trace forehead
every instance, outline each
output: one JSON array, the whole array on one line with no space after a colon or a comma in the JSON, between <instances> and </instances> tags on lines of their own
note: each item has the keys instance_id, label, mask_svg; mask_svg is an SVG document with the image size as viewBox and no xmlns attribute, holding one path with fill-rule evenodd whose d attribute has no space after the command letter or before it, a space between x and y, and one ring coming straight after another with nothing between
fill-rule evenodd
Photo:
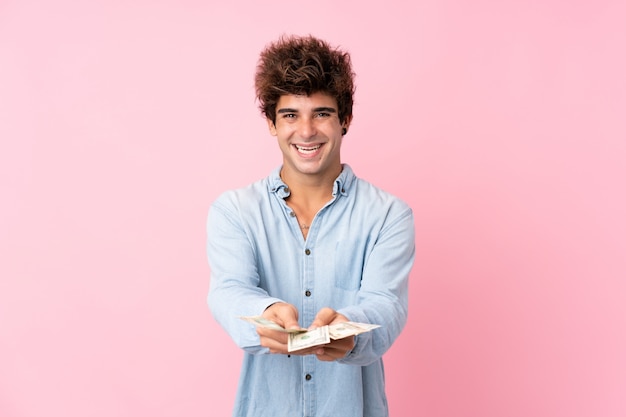
<instances>
[{"instance_id":1,"label":"forehead","mask_svg":"<svg viewBox=\"0 0 626 417\"><path fill-rule=\"evenodd\" d=\"M337 109L337 102L335 98L325 93L317 92L310 95L284 95L279 98L276 108L278 110L285 108L302 111L313 110L320 107L332 108Z\"/></svg>"}]
</instances>

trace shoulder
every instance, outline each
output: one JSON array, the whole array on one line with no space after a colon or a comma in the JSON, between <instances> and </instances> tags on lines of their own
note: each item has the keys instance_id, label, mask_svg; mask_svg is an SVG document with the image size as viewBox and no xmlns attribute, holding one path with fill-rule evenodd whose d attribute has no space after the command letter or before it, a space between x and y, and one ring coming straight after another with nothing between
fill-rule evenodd
<instances>
[{"instance_id":1,"label":"shoulder","mask_svg":"<svg viewBox=\"0 0 626 417\"><path fill-rule=\"evenodd\" d=\"M358 204L367 204L371 210L377 210L390 211L399 214L412 214L412 209L406 202L397 196L361 178L355 177L352 188L354 193L354 197Z\"/></svg>"},{"instance_id":2,"label":"shoulder","mask_svg":"<svg viewBox=\"0 0 626 417\"><path fill-rule=\"evenodd\" d=\"M381 233L388 230L393 230L397 228L406 229L412 229L414 220L412 208L403 200L397 196L368 181L356 176L349 167L344 166L345 176L342 186L345 186L345 191L346 203L351 215L360 220L361 224L363 228Z\"/></svg>"},{"instance_id":3,"label":"shoulder","mask_svg":"<svg viewBox=\"0 0 626 417\"><path fill-rule=\"evenodd\" d=\"M284 186L284 184L280 178L280 167L273 170L269 175L245 186L225 191L215 199L212 205L237 205L244 204L248 205L253 202L257 201L267 200L270 194L282 185Z\"/></svg>"},{"instance_id":4,"label":"shoulder","mask_svg":"<svg viewBox=\"0 0 626 417\"><path fill-rule=\"evenodd\" d=\"M269 196L267 179L262 179L246 186L225 191L214 200L211 205L211 209L216 209L224 211L237 212L253 207L258 207L263 201L268 199Z\"/></svg>"},{"instance_id":5,"label":"shoulder","mask_svg":"<svg viewBox=\"0 0 626 417\"><path fill-rule=\"evenodd\" d=\"M226 230L245 229L251 223L257 222L264 217L262 207L266 207L269 203L269 193L267 190L267 181L263 179L243 187L225 191L216 198L211 204L208 211L207 226L214 234L216 230Z\"/></svg>"},{"instance_id":6,"label":"shoulder","mask_svg":"<svg viewBox=\"0 0 626 417\"><path fill-rule=\"evenodd\" d=\"M221 204L230 202L232 203L249 199L258 199L267 194L267 183L265 179L263 179L242 187L228 190L221 193L215 200L213 204Z\"/></svg>"}]
</instances>

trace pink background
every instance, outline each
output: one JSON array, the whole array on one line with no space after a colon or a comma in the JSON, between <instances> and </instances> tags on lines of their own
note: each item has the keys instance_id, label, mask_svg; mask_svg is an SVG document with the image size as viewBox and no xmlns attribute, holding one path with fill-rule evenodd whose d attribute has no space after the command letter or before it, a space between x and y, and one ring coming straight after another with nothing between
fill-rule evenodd
<instances>
[{"instance_id":1,"label":"pink background","mask_svg":"<svg viewBox=\"0 0 626 417\"><path fill-rule=\"evenodd\" d=\"M391 415L440 417L626 416L626 6L623 1L472 1L438 0L373 2L321 0L313 3L162 1L0 1L0 417L47 417L229 416L242 355L210 316L205 302L209 273L204 251L206 211L220 192L259 179L280 163L280 154L254 104L253 75L259 50L282 33L315 34L350 50L358 77L354 124L344 142L344 158L359 175L405 199L415 209L418 253L410 287L411 306L408 327L385 358Z\"/></svg>"}]
</instances>

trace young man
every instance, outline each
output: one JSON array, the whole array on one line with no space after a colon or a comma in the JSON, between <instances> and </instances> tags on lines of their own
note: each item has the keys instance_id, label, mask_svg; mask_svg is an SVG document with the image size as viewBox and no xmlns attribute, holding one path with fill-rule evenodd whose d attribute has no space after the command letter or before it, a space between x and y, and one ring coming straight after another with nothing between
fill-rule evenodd
<instances>
[{"instance_id":1,"label":"young man","mask_svg":"<svg viewBox=\"0 0 626 417\"><path fill-rule=\"evenodd\" d=\"M283 156L283 163L266 178L242 189L226 192L212 204L208 218L208 253L211 275L208 303L215 318L245 352L233 416L302 416L388 416L382 357L399 335L406 321L408 304L407 283L414 256L414 231L412 211L405 203L355 176L350 167L340 161L341 144L352 122L354 83L349 55L311 36L283 38L267 47L261 54L255 80L257 96L271 134L275 136ZM239 317L260 315L286 329L315 328L348 321L381 325L376 330L288 353L288 335L284 332L253 326Z\"/></svg>"}]
</instances>

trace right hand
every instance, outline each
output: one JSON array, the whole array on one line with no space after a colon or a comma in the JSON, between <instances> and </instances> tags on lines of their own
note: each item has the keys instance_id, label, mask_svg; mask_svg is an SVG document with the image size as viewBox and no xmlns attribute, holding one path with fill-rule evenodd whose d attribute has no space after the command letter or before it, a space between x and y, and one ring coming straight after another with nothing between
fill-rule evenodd
<instances>
[{"instance_id":1,"label":"right hand","mask_svg":"<svg viewBox=\"0 0 626 417\"><path fill-rule=\"evenodd\" d=\"M300 329L298 322L298 312L294 305L282 302L277 302L268 307L261 316L280 325L286 329ZM270 353L288 354L288 333L273 330L260 327L257 327L257 332L260 337L260 341L262 346L269 348ZM304 352L298 352L299 355Z\"/></svg>"}]
</instances>

